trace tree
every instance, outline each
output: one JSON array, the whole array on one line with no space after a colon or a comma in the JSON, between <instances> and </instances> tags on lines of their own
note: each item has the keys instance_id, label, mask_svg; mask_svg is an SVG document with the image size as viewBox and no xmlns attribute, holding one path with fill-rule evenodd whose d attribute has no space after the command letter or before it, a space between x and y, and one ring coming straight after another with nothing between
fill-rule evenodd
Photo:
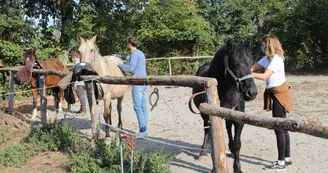
<instances>
[{"instance_id":1,"label":"tree","mask_svg":"<svg viewBox=\"0 0 328 173\"><path fill-rule=\"evenodd\" d=\"M23 62L23 58L21 56L21 52L25 47L29 40L25 38L33 36L34 32L31 26L33 24L32 21L25 21L23 16L24 12L23 10L19 8L20 4L7 1L5 4L1 4L0 9L0 39L1 37L0 44L0 59L8 66L12 66L21 64Z\"/></svg>"},{"instance_id":2,"label":"tree","mask_svg":"<svg viewBox=\"0 0 328 173\"><path fill-rule=\"evenodd\" d=\"M71 37L69 28L72 26L73 22L73 13L75 2L74 0L62 0L58 1L46 0L23 0L23 3L24 7L28 9L26 13L27 16L29 17L38 19L40 16L39 22L40 23L38 23L41 28L44 35L46 35L46 32L45 32L48 28L49 23L51 18L53 21L54 25L58 27L59 28L61 32L61 36L60 40L63 46L66 47L69 45ZM56 23L57 19L60 20Z\"/></svg>"},{"instance_id":3,"label":"tree","mask_svg":"<svg viewBox=\"0 0 328 173\"><path fill-rule=\"evenodd\" d=\"M203 17L199 15L198 11L194 4L178 0L159 1L151 0L142 13L139 21L141 26L137 33L142 41L144 46L147 47L146 52L151 56L161 56L184 55L197 55L199 51L201 53L210 50L211 53L214 48L214 40L215 36L212 28L209 23L205 21Z\"/></svg>"}]
</instances>

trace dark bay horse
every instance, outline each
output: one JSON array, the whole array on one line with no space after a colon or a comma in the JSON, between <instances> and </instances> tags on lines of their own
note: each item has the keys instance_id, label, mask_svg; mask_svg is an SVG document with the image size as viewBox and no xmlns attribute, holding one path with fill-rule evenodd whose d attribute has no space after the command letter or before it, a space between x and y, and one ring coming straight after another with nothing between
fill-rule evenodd
<instances>
[{"instance_id":1,"label":"dark bay horse","mask_svg":"<svg viewBox=\"0 0 328 173\"><path fill-rule=\"evenodd\" d=\"M60 62L58 58L51 58L44 60L39 60L35 54L36 50L37 49L33 49L28 51L23 51L24 59L24 65L27 66L31 66L31 68L38 68L48 70L55 70L65 72L67 72L64 67L62 63ZM45 86L44 94L46 97L49 88L53 91L53 95L55 99L55 104L56 112L60 111L61 109L60 101L63 100L63 96L64 94L63 89L58 86L57 84L61 79L62 78L56 75L47 75L44 81L44 88ZM37 113L37 99L38 93L37 89L39 84L38 81L38 75L36 74L32 74L30 81L33 97L33 114L31 118L31 120L35 120Z\"/></svg>"},{"instance_id":2,"label":"dark bay horse","mask_svg":"<svg viewBox=\"0 0 328 173\"><path fill-rule=\"evenodd\" d=\"M219 106L245 112L245 101L250 101L256 98L257 90L253 77L251 75L251 67L253 59L249 49L245 44L229 40L223 47L218 50L211 63L203 64L197 71L196 75L199 76L216 78L218 82L217 90L218 89L220 105ZM239 157L239 153L241 146L241 135L244 124L229 120L226 120L226 128L228 133L229 143L229 148L234 158L234 165L233 163L234 172L242 173ZM205 95L199 95L194 98L194 102L197 107L204 101ZM202 147L203 150L209 138L209 128L205 129L204 141ZM204 127L209 126L209 115L201 114L202 118L204 121ZM197 93L204 90L200 88L194 88L192 93ZM232 134L232 125L234 125L234 138ZM199 156L206 155L206 152L202 151Z\"/></svg>"}]
</instances>

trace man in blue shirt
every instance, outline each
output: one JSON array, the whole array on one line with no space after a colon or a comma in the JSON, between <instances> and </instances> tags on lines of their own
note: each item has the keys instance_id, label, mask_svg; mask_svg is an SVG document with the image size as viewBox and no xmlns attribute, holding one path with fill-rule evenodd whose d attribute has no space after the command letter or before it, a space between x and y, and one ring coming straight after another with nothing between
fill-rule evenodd
<instances>
[{"instance_id":1,"label":"man in blue shirt","mask_svg":"<svg viewBox=\"0 0 328 173\"><path fill-rule=\"evenodd\" d=\"M144 53L137 48L139 43L138 39L134 37L128 37L127 42L127 46L132 54L129 56L122 56L122 60L123 59L129 62L129 64L127 64L119 63L118 65L123 71L128 72L132 72L133 76L144 77L147 75L146 72L146 64L145 57ZM143 138L148 136L147 130L148 120L148 113L146 103L146 99L147 85L134 85L132 88L132 93L134 109L137 115L138 120L139 124L139 132L136 137L139 138Z\"/></svg>"}]
</instances>

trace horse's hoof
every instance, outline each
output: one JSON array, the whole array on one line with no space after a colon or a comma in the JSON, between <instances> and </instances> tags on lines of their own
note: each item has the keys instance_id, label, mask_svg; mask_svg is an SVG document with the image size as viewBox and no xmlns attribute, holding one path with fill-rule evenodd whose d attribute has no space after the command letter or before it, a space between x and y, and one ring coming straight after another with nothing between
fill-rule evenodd
<instances>
[{"instance_id":1,"label":"horse's hoof","mask_svg":"<svg viewBox=\"0 0 328 173\"><path fill-rule=\"evenodd\" d=\"M241 168L240 164L234 164L233 169L234 167L234 173L243 173L241 170Z\"/></svg>"},{"instance_id":2,"label":"horse's hoof","mask_svg":"<svg viewBox=\"0 0 328 173\"><path fill-rule=\"evenodd\" d=\"M234 170L234 173L244 173L240 170Z\"/></svg>"},{"instance_id":3,"label":"horse's hoof","mask_svg":"<svg viewBox=\"0 0 328 173\"><path fill-rule=\"evenodd\" d=\"M200 153L197 159L197 160L202 161L207 159L208 158L208 154L206 153Z\"/></svg>"},{"instance_id":4,"label":"horse's hoof","mask_svg":"<svg viewBox=\"0 0 328 173\"><path fill-rule=\"evenodd\" d=\"M226 153L226 156L234 159L234 155L232 153L228 153L227 155Z\"/></svg>"}]
</instances>

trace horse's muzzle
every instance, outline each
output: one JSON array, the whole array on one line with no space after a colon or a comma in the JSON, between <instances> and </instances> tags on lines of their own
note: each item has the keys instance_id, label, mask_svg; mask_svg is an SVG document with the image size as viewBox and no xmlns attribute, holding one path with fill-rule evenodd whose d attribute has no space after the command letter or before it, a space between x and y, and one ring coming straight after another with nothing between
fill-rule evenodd
<instances>
[{"instance_id":1,"label":"horse's muzzle","mask_svg":"<svg viewBox=\"0 0 328 173\"><path fill-rule=\"evenodd\" d=\"M244 98L246 101L250 101L255 99L258 93L257 88L253 89L252 87L250 90L249 88L246 92L245 91Z\"/></svg>"}]
</instances>

